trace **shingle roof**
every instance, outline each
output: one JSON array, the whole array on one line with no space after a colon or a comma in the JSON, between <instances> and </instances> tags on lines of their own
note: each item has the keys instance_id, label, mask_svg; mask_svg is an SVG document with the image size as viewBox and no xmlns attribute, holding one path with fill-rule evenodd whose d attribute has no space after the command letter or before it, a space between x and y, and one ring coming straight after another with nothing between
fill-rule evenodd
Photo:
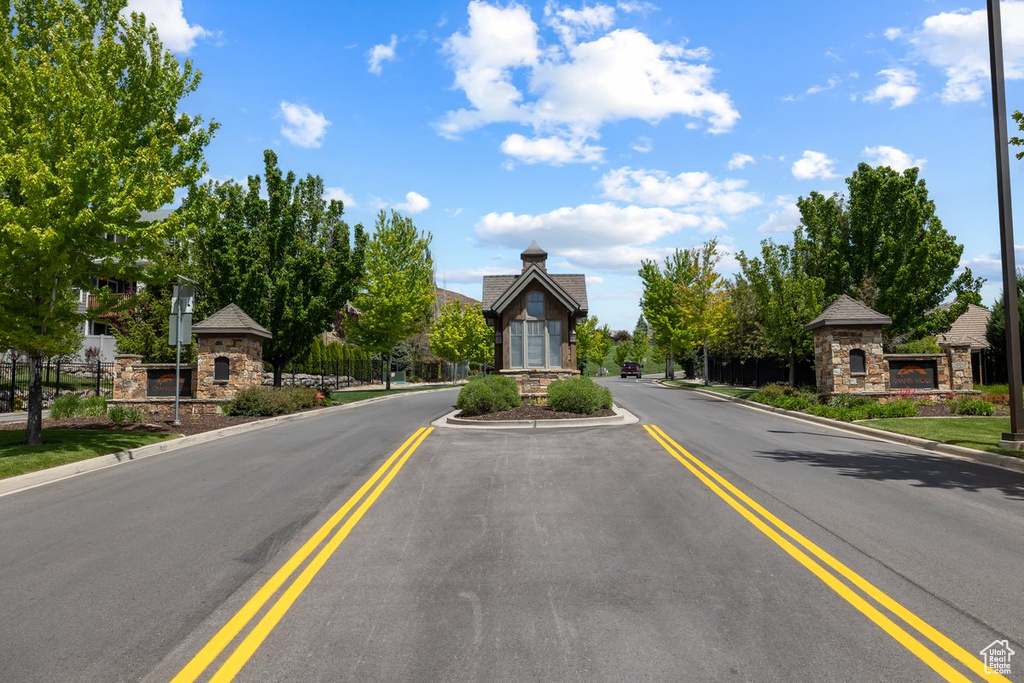
<instances>
[{"instance_id":1,"label":"shingle roof","mask_svg":"<svg viewBox=\"0 0 1024 683\"><path fill-rule=\"evenodd\" d=\"M194 332L209 334L247 334L267 338L272 338L272 334L257 323L236 305L232 303L202 321L192 326Z\"/></svg>"},{"instance_id":2,"label":"shingle roof","mask_svg":"<svg viewBox=\"0 0 1024 683\"><path fill-rule=\"evenodd\" d=\"M439 308L443 304L451 300L457 300L461 301L463 305L479 305L481 302L468 296L455 291L437 287L436 290L436 304Z\"/></svg>"},{"instance_id":3,"label":"shingle roof","mask_svg":"<svg viewBox=\"0 0 1024 683\"><path fill-rule=\"evenodd\" d=\"M837 299L818 316L804 327L804 331L810 331L823 326L864 325L887 325L892 323L891 318L871 309L862 303L844 294Z\"/></svg>"},{"instance_id":4,"label":"shingle roof","mask_svg":"<svg viewBox=\"0 0 1024 683\"><path fill-rule=\"evenodd\" d=\"M560 287L579 305L582 311L588 311L588 304L585 275L579 274L554 274L546 273L544 274ZM490 310L498 299L516 283L521 276L522 275L500 275L484 276L483 285L482 306L484 310Z\"/></svg>"},{"instance_id":5,"label":"shingle roof","mask_svg":"<svg viewBox=\"0 0 1024 683\"><path fill-rule=\"evenodd\" d=\"M937 343L970 343L972 350L986 349L990 346L985 334L988 321L992 312L983 307L969 303L967 310L954 322L949 331L936 335ZM943 308L947 306L939 306Z\"/></svg>"}]
</instances>

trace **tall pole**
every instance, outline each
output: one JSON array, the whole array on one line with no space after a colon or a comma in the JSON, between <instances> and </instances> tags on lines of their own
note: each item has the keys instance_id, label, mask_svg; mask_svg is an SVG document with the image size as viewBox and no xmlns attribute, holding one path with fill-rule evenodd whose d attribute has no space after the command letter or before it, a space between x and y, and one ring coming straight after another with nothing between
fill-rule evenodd
<instances>
[{"instance_id":1,"label":"tall pole","mask_svg":"<svg viewBox=\"0 0 1024 683\"><path fill-rule=\"evenodd\" d=\"M175 312L177 321L176 334L176 367L174 417L173 426L180 426L179 410L180 396L181 344L182 316L183 301L181 280L179 277L178 284L178 296L175 303Z\"/></svg>"},{"instance_id":2,"label":"tall pole","mask_svg":"<svg viewBox=\"0 0 1024 683\"><path fill-rule=\"evenodd\" d=\"M1024 448L1024 408L1022 404L1022 386L1017 283L1013 233L1009 167L1009 146L1007 128L1000 6L999 0L987 0L988 18L988 29L996 157L1001 250L1003 269L1003 287L1006 328L1006 340L1011 432L1002 434L1001 446L1013 448Z\"/></svg>"}]
</instances>

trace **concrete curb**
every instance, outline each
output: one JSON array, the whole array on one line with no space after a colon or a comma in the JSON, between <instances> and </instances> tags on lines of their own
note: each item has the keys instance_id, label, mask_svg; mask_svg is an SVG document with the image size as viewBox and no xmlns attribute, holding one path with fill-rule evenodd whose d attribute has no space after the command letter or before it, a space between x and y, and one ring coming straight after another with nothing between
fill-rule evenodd
<instances>
[{"instance_id":1,"label":"concrete curb","mask_svg":"<svg viewBox=\"0 0 1024 683\"><path fill-rule=\"evenodd\" d=\"M455 410L433 422L431 426L459 429L489 429L493 430L512 429L546 429L586 427L618 426L639 423L639 418L617 405L613 403L614 416L568 419L496 421L486 421L458 418L454 417L460 410Z\"/></svg>"},{"instance_id":2,"label":"concrete curb","mask_svg":"<svg viewBox=\"0 0 1024 683\"><path fill-rule=\"evenodd\" d=\"M916 447L926 451L987 464L1018 472L1024 473L1024 458L1020 458L973 449L891 432L861 425L833 420L826 418L788 410L714 392L695 387L694 390L708 396L742 405L750 408L782 415L792 418L825 426L835 429L855 433L885 441ZM678 388L662 385L673 389Z\"/></svg>"},{"instance_id":3,"label":"concrete curb","mask_svg":"<svg viewBox=\"0 0 1024 683\"><path fill-rule=\"evenodd\" d=\"M204 443L280 424L329 415L371 404L397 399L414 394L426 394L449 390L454 387L441 388L383 396L342 405L267 418L194 435L175 438L141 447L114 453L0 480L0 497L89 472Z\"/></svg>"}]
</instances>

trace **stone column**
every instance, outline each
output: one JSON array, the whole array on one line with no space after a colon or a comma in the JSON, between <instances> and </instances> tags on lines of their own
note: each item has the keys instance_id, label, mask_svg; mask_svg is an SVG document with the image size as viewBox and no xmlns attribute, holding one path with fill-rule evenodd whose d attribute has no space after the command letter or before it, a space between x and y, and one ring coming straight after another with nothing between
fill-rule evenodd
<instances>
[{"instance_id":1,"label":"stone column","mask_svg":"<svg viewBox=\"0 0 1024 683\"><path fill-rule=\"evenodd\" d=\"M120 354L115 356L115 364L112 394L112 400L128 400L145 398L147 378L146 370L141 363L143 356L139 355Z\"/></svg>"},{"instance_id":2,"label":"stone column","mask_svg":"<svg viewBox=\"0 0 1024 683\"><path fill-rule=\"evenodd\" d=\"M973 378L971 360L970 344L952 343L941 345L945 353L945 361L947 365L950 387L951 391L973 391Z\"/></svg>"}]
</instances>

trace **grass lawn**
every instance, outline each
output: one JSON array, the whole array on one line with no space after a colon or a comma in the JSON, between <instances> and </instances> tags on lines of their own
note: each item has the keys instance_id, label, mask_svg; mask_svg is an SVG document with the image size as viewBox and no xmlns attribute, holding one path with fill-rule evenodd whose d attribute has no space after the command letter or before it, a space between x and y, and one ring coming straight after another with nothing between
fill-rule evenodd
<instances>
[{"instance_id":1,"label":"grass lawn","mask_svg":"<svg viewBox=\"0 0 1024 683\"><path fill-rule=\"evenodd\" d=\"M383 389L356 390L335 392L331 395L331 399L334 404L346 404L384 396L405 393L435 389L446 388L438 385L415 387L403 387L399 388L393 385L390 392Z\"/></svg>"},{"instance_id":2,"label":"grass lawn","mask_svg":"<svg viewBox=\"0 0 1024 683\"><path fill-rule=\"evenodd\" d=\"M705 390L740 398L748 398L756 392L756 389L737 387L726 385L714 385L704 386L701 381L679 380L664 380L662 383L669 386L684 388L695 389L699 388Z\"/></svg>"},{"instance_id":3,"label":"grass lawn","mask_svg":"<svg viewBox=\"0 0 1024 683\"><path fill-rule=\"evenodd\" d=\"M28 446L24 444L25 433L21 430L0 431L0 478L5 478L75 462L115 452L139 447L171 438L178 435L108 430L44 430L42 434L44 443L38 446Z\"/></svg>"},{"instance_id":4,"label":"grass lawn","mask_svg":"<svg viewBox=\"0 0 1024 683\"><path fill-rule=\"evenodd\" d=\"M869 420L857 423L872 427L915 437L1002 454L1021 456L1020 452L999 449L998 443L1003 432L1010 432L1010 419L1006 417L964 417L960 418L943 418L887 419Z\"/></svg>"}]
</instances>

